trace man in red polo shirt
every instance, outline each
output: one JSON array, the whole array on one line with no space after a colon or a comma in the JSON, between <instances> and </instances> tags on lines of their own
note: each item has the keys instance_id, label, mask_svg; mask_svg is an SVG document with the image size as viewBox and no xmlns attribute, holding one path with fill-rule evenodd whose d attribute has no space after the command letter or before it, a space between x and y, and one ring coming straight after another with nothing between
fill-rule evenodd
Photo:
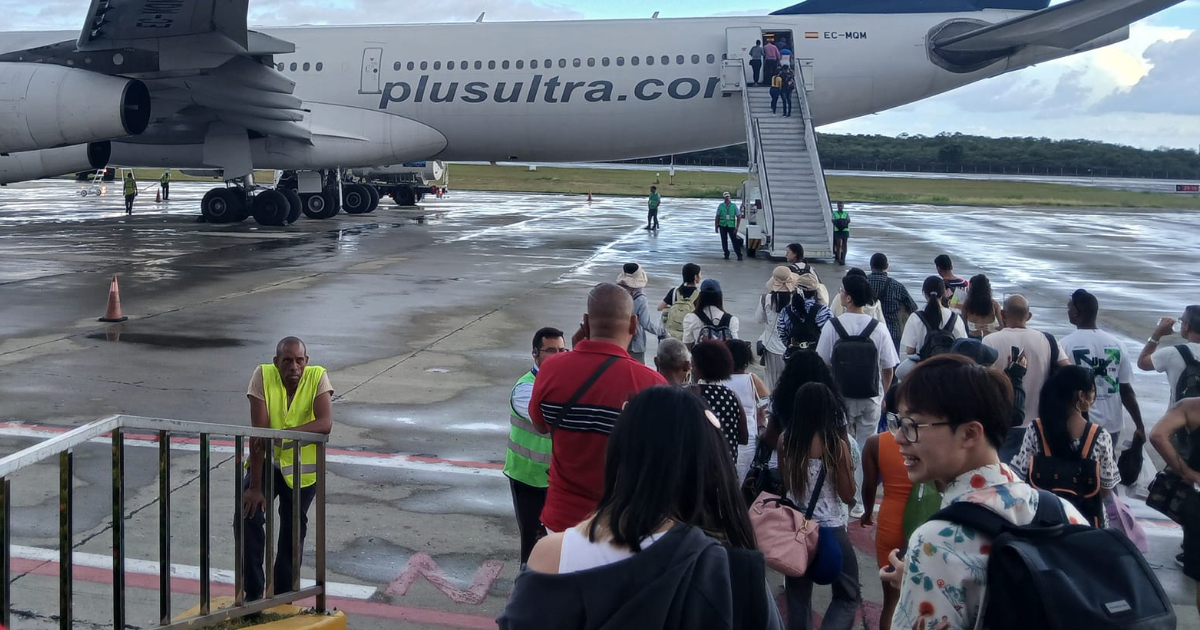
<instances>
[{"instance_id":1,"label":"man in red polo shirt","mask_svg":"<svg viewBox=\"0 0 1200 630\"><path fill-rule=\"evenodd\" d=\"M632 299L626 290L615 284L601 283L590 292L581 332L585 338L574 345L572 351L549 358L541 366L529 406L530 419L539 432L551 431L553 447L549 476L549 486L541 518L543 525L552 532L561 532L581 522L594 512L603 493L607 441L621 410L628 399L645 388L667 384L664 378L653 370L631 359L626 350L639 327Z\"/></svg>"}]
</instances>

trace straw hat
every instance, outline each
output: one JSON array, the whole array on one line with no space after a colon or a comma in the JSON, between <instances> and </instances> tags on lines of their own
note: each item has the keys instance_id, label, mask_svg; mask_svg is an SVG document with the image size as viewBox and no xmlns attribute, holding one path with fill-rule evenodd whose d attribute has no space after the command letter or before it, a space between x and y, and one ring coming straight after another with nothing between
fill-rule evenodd
<instances>
[{"instance_id":1,"label":"straw hat","mask_svg":"<svg viewBox=\"0 0 1200 630\"><path fill-rule=\"evenodd\" d=\"M648 277L644 270L636 263L626 263L623 267L622 273L616 278L616 284L633 289L642 289L646 287L648 282Z\"/></svg>"},{"instance_id":2,"label":"straw hat","mask_svg":"<svg viewBox=\"0 0 1200 630\"><path fill-rule=\"evenodd\" d=\"M767 292L794 292L796 288L797 275L792 273L788 267L784 266L776 266L773 271L772 278L767 282L766 286Z\"/></svg>"}]
</instances>

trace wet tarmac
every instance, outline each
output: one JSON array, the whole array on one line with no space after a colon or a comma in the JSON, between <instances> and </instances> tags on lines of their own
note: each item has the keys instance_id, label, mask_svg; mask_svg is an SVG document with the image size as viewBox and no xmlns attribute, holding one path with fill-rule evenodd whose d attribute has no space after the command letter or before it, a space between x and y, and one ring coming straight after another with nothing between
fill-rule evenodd
<instances>
[{"instance_id":1,"label":"wet tarmac","mask_svg":"<svg viewBox=\"0 0 1200 630\"><path fill-rule=\"evenodd\" d=\"M651 278L647 292L654 301L678 283L681 264L692 261L723 284L729 309L741 317L743 338L759 336L752 307L774 264L765 260L724 261L710 221L716 200L665 200L658 234L643 231L643 199L457 192L450 198L428 201L422 222L385 202L377 212L279 228L195 223L196 206L209 185L176 182L170 204L138 201L134 217L125 218L120 196L77 197L72 181L12 185L0 192L0 450L7 453L75 426L115 413L248 425L244 391L255 365L270 360L276 340L290 334L306 339L313 362L329 368L337 392L330 464L329 568L355 627L484 627L501 609L516 572L517 536L506 482L500 472L508 423L505 401L513 382L529 367L529 338L542 325L574 330L592 284L614 279L624 261L642 262ZM1134 354L1159 318L1197 301L1200 230L1188 212L850 205L855 221L848 262L864 267L875 250L890 255L894 275L916 292L938 253L951 253L959 276L988 273L999 293L1021 292L1034 304L1034 324L1061 336L1069 331L1064 305L1070 292L1082 286L1100 296L1101 326L1121 336ZM107 446L97 445L77 452L75 531L79 563L111 554ZM56 546L56 470L40 465L16 478L13 541L30 564ZM127 446L131 558L156 560L156 447L151 443ZM197 565L195 447L181 442L173 457L175 563ZM1153 562L1178 606L1182 628L1198 624L1191 588L1170 559L1178 549L1178 529L1150 522ZM57 600L51 576L31 570L13 586L18 628L47 626ZM214 491L214 566L230 570L232 492ZM100 577L77 587L76 612L102 624L109 609L108 588ZM1161 416L1169 391L1162 375L1137 373L1134 382L1147 420ZM111 274L118 274L127 323L100 325ZM131 625L150 626L157 611L151 591L131 593ZM214 489L232 488L234 473L228 452L218 455ZM880 601L879 587L868 569L874 554L861 554L865 599ZM195 596L177 588L175 613L195 603ZM820 264L817 270L832 288L841 270ZM304 575L311 578L311 542Z\"/></svg>"}]
</instances>

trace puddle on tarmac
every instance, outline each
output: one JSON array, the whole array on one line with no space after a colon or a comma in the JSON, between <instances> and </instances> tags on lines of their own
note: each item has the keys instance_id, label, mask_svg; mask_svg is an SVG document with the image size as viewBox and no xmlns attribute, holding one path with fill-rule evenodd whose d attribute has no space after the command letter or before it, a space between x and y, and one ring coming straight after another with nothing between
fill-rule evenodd
<instances>
[{"instance_id":1,"label":"puddle on tarmac","mask_svg":"<svg viewBox=\"0 0 1200 630\"><path fill-rule=\"evenodd\" d=\"M172 349L211 349L237 347L245 344L242 340L230 338L219 338L147 333L127 333L119 331L110 330L106 332L92 333L87 335L88 339L145 345L153 347Z\"/></svg>"}]
</instances>

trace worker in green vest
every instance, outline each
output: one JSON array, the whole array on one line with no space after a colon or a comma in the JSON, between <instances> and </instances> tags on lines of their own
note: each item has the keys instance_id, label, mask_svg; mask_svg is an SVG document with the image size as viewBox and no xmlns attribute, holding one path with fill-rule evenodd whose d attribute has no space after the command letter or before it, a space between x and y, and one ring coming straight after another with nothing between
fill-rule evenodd
<instances>
[{"instance_id":1,"label":"worker in green vest","mask_svg":"<svg viewBox=\"0 0 1200 630\"><path fill-rule=\"evenodd\" d=\"M648 222L645 230L657 230L659 227L658 214L661 198L656 186L651 186L648 198Z\"/></svg>"},{"instance_id":2,"label":"worker in green vest","mask_svg":"<svg viewBox=\"0 0 1200 630\"><path fill-rule=\"evenodd\" d=\"M741 245L741 240L738 235L737 230L740 212L736 204L732 202L730 193L726 191L723 195L723 201L718 207L716 215L716 231L720 234L725 259L729 259L729 240L733 240L733 248L739 261L743 260Z\"/></svg>"},{"instance_id":3,"label":"worker in green vest","mask_svg":"<svg viewBox=\"0 0 1200 630\"><path fill-rule=\"evenodd\" d=\"M160 179L160 184L162 192L162 197L163 201L167 201L169 198L169 190L171 178L170 171L164 171Z\"/></svg>"},{"instance_id":4,"label":"worker in green vest","mask_svg":"<svg viewBox=\"0 0 1200 630\"><path fill-rule=\"evenodd\" d=\"M533 368L519 379L510 394L510 434L503 473L508 477L521 541L521 567L525 566L536 542L547 534L540 520L548 486L548 473L551 456L551 439L549 434L539 432L530 421L529 406L537 373L545 359L567 351L563 331L546 326L535 333L532 346Z\"/></svg>"},{"instance_id":5,"label":"worker in green vest","mask_svg":"<svg viewBox=\"0 0 1200 630\"><path fill-rule=\"evenodd\" d=\"M850 233L850 218L848 212L844 209L844 202L838 201L835 208L832 212L833 234L833 250L836 263L840 265L846 265L846 260L847 246Z\"/></svg>"},{"instance_id":6,"label":"worker in green vest","mask_svg":"<svg viewBox=\"0 0 1200 630\"><path fill-rule=\"evenodd\" d=\"M125 200L126 214L131 216L134 200L138 193L137 184L132 171L127 171L123 185L123 189Z\"/></svg>"},{"instance_id":7,"label":"worker in green vest","mask_svg":"<svg viewBox=\"0 0 1200 630\"><path fill-rule=\"evenodd\" d=\"M300 544L302 548L307 529L308 511L315 496L317 477L316 444L302 445L300 462L295 462L292 441L273 444L274 470L266 471L264 457L268 441L251 440L251 449L244 484L243 506L244 532L244 558L243 567L246 601L261 599L265 594L264 554L267 542L265 532L265 510L272 508L275 498L279 499L278 545L273 572L273 595L292 591L294 573L299 567L293 567L293 486L300 483ZM332 386L325 368L310 365L305 343L296 337L288 337L278 342L273 362L256 367L247 391L252 427L282 429L328 435L332 428ZM273 497L267 498L263 492L266 474L273 474Z\"/></svg>"}]
</instances>

